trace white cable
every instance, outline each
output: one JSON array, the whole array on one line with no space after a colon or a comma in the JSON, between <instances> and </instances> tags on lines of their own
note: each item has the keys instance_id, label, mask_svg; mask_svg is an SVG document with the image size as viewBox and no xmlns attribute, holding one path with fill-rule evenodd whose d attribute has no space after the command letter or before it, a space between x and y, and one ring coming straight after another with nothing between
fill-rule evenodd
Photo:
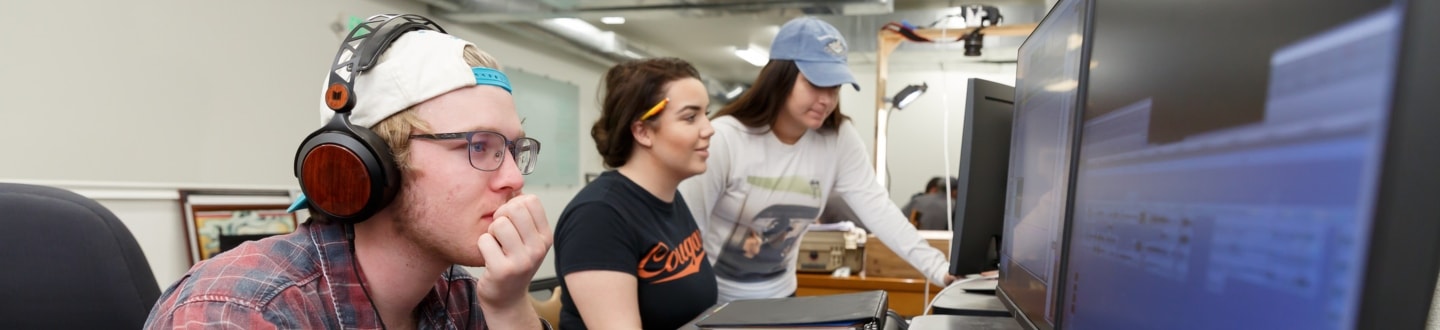
<instances>
[{"instance_id":1,"label":"white cable","mask_svg":"<svg viewBox=\"0 0 1440 330\"><path fill-rule=\"evenodd\" d=\"M943 110L942 118L942 151L944 167L947 171L952 169L950 161L951 157L949 153L948 136L950 124L949 117L951 107L949 106L948 99L949 93L941 92ZM953 211L954 201L951 197L953 188L948 175L945 175L942 180L945 186L946 216L947 221L946 224L953 233ZM945 91L948 86L948 74L942 61L940 65L942 77L941 82L941 91Z\"/></svg>"},{"instance_id":2,"label":"white cable","mask_svg":"<svg viewBox=\"0 0 1440 330\"><path fill-rule=\"evenodd\" d=\"M940 88L942 100L942 152L944 169L941 173L952 170L950 162L950 157L948 143L949 140L948 135L950 124L949 118L950 110L948 99L948 73L945 69L943 61L939 63L941 75L941 81ZM953 200L950 198L952 189L951 182L948 175L942 175L942 180L945 186L944 199L946 202L946 226L953 232ZM942 40L945 35L945 30L942 28Z\"/></svg>"},{"instance_id":3,"label":"white cable","mask_svg":"<svg viewBox=\"0 0 1440 330\"><path fill-rule=\"evenodd\" d=\"M943 118L942 127L942 155L944 158L944 165L945 169L941 171L942 177L946 187L945 194L947 202L947 227L950 227L951 217L951 213L949 201L950 189L948 175L944 175L949 167L948 140L948 97L942 92L942 113ZM941 68L942 79L939 90L944 91L946 86L943 59L939 64ZM924 297L929 297L929 291L931 284L929 276L924 276L926 280L924 291ZM930 298L932 304L927 304L922 311L922 315L930 315L934 298ZM948 40L948 25L941 28L941 35L940 40Z\"/></svg>"},{"instance_id":4,"label":"white cable","mask_svg":"<svg viewBox=\"0 0 1440 330\"><path fill-rule=\"evenodd\" d=\"M931 283L928 276L923 276L926 280L924 287L924 293L923 297L927 297L929 299L933 301L935 298L931 298L929 294ZM922 315L930 315L930 309L932 305L927 303L922 311Z\"/></svg>"},{"instance_id":5,"label":"white cable","mask_svg":"<svg viewBox=\"0 0 1440 330\"><path fill-rule=\"evenodd\" d=\"M893 113L897 112L898 109L892 106L890 110L885 111L885 129L887 136L889 133L891 124L891 120ZM891 187L892 179L890 166L886 166L885 173L884 184L886 188ZM890 157L889 152L885 156L887 165ZM887 147L888 149L888 138L886 142Z\"/></svg>"},{"instance_id":6,"label":"white cable","mask_svg":"<svg viewBox=\"0 0 1440 330\"><path fill-rule=\"evenodd\" d=\"M942 152L944 168L948 171L951 166L948 142L949 122L949 114L948 93L944 92L948 86L947 74L943 62L940 62L941 81L940 88L942 100ZM954 229L952 225L953 221L953 200L950 198L952 189L948 175L942 175L942 180L945 187L943 198L946 202L946 225L952 232L952 245L954 238L953 233ZM929 315L934 299L932 298L930 304L927 304L924 310L924 315ZM928 297L929 286L928 277L924 296ZM936 297L941 296L938 292ZM944 35L943 29L942 36Z\"/></svg>"},{"instance_id":7,"label":"white cable","mask_svg":"<svg viewBox=\"0 0 1440 330\"><path fill-rule=\"evenodd\" d=\"M955 281L951 285L947 286L937 293L935 297L931 299L927 305L926 315L928 315L930 309L938 298L944 296L946 292L955 287L961 286L962 284L982 280L993 280L998 279L998 276L976 276Z\"/></svg>"}]
</instances>

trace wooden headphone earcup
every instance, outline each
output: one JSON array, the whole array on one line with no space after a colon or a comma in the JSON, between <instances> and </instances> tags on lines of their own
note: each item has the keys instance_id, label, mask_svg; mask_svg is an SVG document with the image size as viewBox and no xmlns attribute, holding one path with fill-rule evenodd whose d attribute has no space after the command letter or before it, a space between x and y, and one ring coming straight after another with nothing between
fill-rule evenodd
<instances>
[{"instance_id":1,"label":"wooden headphone earcup","mask_svg":"<svg viewBox=\"0 0 1440 330\"><path fill-rule=\"evenodd\" d=\"M370 177L365 162L351 150L336 144L323 144L315 147L306 155L301 165L301 182L312 205L329 214L343 218L353 217L362 211L370 201L372 187Z\"/></svg>"}]
</instances>

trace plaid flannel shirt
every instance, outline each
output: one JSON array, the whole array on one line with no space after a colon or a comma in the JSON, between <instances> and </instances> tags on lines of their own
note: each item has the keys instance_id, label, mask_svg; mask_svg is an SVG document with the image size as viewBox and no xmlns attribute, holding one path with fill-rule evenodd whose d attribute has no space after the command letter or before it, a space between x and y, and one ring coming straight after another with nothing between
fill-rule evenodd
<instances>
[{"instance_id":1,"label":"plaid flannel shirt","mask_svg":"<svg viewBox=\"0 0 1440 330\"><path fill-rule=\"evenodd\" d=\"M294 232L244 244L196 265L166 290L152 310L145 329L378 329L382 326L353 266L352 250L343 225L308 220ZM417 314L419 329L486 329L476 295L476 280L460 266L453 266L452 271L437 279L431 291L420 303Z\"/></svg>"}]
</instances>

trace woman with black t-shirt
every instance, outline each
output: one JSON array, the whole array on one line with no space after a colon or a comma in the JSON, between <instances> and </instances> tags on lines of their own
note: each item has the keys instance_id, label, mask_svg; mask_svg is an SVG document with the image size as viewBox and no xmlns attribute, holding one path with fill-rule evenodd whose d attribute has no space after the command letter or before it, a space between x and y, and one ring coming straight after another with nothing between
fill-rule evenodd
<instances>
[{"instance_id":1,"label":"woman with black t-shirt","mask_svg":"<svg viewBox=\"0 0 1440 330\"><path fill-rule=\"evenodd\" d=\"M717 302L716 278L705 253L701 233L677 187L683 179L705 172L709 139L714 133L706 114L709 97L696 69L684 60L665 58L625 62L609 69L602 79L604 83L602 113L590 132L607 166L616 170L607 171L583 188L561 213L555 234L555 264L562 288L561 328L570 330L592 328L615 329L677 329Z\"/></svg>"}]
</instances>

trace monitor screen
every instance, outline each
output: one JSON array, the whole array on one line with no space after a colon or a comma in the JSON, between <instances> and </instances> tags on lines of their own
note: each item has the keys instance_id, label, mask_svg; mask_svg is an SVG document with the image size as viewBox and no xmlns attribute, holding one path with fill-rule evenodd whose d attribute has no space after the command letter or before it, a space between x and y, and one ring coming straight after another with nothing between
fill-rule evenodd
<instances>
[{"instance_id":1,"label":"monitor screen","mask_svg":"<svg viewBox=\"0 0 1440 330\"><path fill-rule=\"evenodd\" d=\"M1013 123L1003 237L1000 259L1000 289L1024 322L1039 328L1051 328L1054 323L1054 292L1051 288L1058 271L1062 233L1061 227L1068 188L1071 152L1077 119L1078 93L1083 65L1084 24L1089 6L1089 0L1066 0L1057 4L1020 48L1016 85L1016 102Z\"/></svg>"},{"instance_id":2,"label":"monitor screen","mask_svg":"<svg viewBox=\"0 0 1440 330\"><path fill-rule=\"evenodd\" d=\"M1064 280L1061 327L1069 329L1346 329L1356 324L1387 123L1395 79L1402 11L1384 1L1274 1L1218 0L1200 4L1167 0L1123 0L1097 2L1091 69L1078 158ZM1184 10L1186 15L1155 15L1168 10Z\"/></svg>"},{"instance_id":3,"label":"monitor screen","mask_svg":"<svg viewBox=\"0 0 1440 330\"><path fill-rule=\"evenodd\" d=\"M278 235L279 234L252 234L232 235L220 234L219 239L220 247L219 252L225 252L235 248L247 241L257 241L266 237Z\"/></svg>"},{"instance_id":4,"label":"monitor screen","mask_svg":"<svg viewBox=\"0 0 1440 330\"><path fill-rule=\"evenodd\" d=\"M1011 86L980 79L971 78L967 80L966 110L963 123L959 168L955 186L955 206L952 213L951 265L950 274L955 275L973 274L995 269L998 257L998 245L1005 241L1001 238L1005 202L1006 184L1010 148L1015 89Z\"/></svg>"}]
</instances>

